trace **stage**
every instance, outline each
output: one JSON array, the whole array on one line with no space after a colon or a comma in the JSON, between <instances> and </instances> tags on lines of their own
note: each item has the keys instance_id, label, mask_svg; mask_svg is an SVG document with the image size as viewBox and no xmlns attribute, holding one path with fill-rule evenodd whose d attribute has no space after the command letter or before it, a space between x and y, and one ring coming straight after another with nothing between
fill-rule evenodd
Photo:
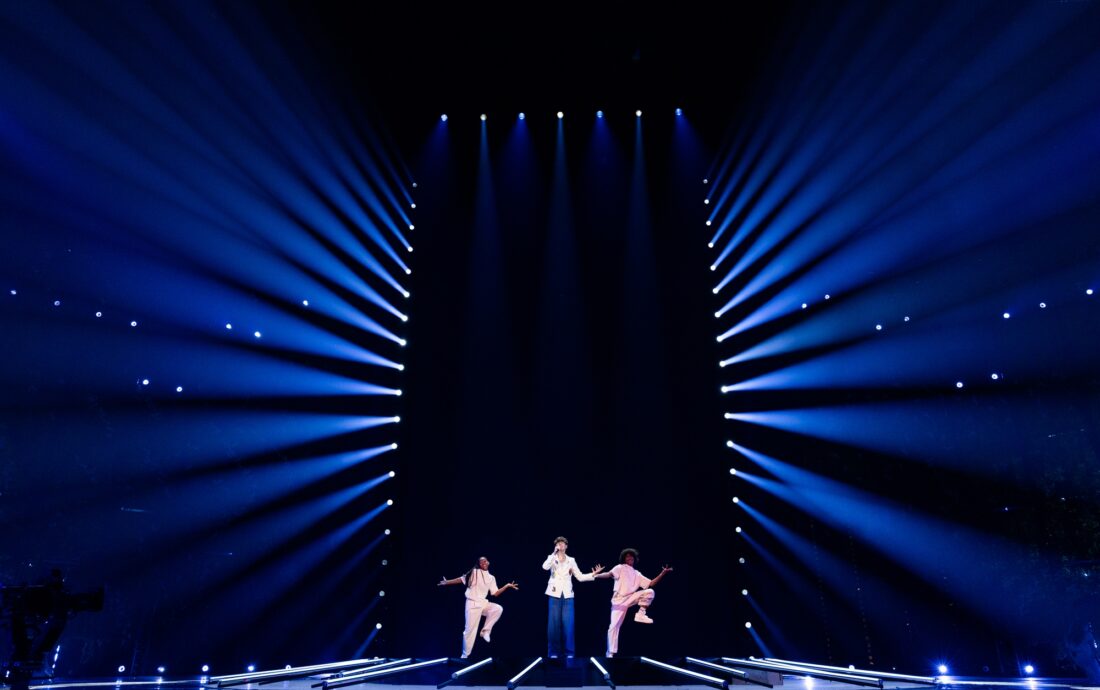
<instances>
[{"instance_id":1,"label":"stage","mask_svg":"<svg viewBox=\"0 0 1100 690\"><path fill-rule=\"evenodd\" d=\"M864 688L895 690L914 688L980 688L984 690L1090 688L1084 680L1040 678L995 679L970 677L908 675L900 673L819 665L785 660L723 657L708 659L682 657L660 660L643 657L546 659L542 657L489 659L469 660L453 658L420 659L408 658L373 658L294 668L261 670L245 674L180 678L169 677L31 680L29 690L47 690L89 688L114 688L132 690L211 690L227 688L278 690L326 690L380 683L390 688L443 688L451 685L469 688L527 688L644 686L648 688L719 687L746 685L761 687L797 686L801 690L860 690Z\"/></svg>"}]
</instances>

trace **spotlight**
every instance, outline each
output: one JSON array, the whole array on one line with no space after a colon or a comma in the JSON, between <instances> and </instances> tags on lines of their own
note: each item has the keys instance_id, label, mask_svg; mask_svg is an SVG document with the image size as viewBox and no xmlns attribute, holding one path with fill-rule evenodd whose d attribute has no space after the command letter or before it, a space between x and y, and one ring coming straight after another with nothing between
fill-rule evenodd
<instances>
[{"instance_id":1,"label":"spotlight","mask_svg":"<svg viewBox=\"0 0 1100 690\"><path fill-rule=\"evenodd\" d=\"M1046 304L1045 302L1040 302L1039 305L1040 308L1045 309L1047 305Z\"/></svg>"},{"instance_id":2,"label":"spotlight","mask_svg":"<svg viewBox=\"0 0 1100 690\"><path fill-rule=\"evenodd\" d=\"M1092 288L1090 288L1086 290L1086 295L1090 295L1089 296L1093 295L1094 292Z\"/></svg>"},{"instance_id":3,"label":"spotlight","mask_svg":"<svg viewBox=\"0 0 1100 690\"><path fill-rule=\"evenodd\" d=\"M405 347L407 343L408 342L404 339L399 339L398 342L400 346Z\"/></svg>"},{"instance_id":4,"label":"spotlight","mask_svg":"<svg viewBox=\"0 0 1100 690\"><path fill-rule=\"evenodd\" d=\"M748 596L748 591L747 589L743 589L740 593L744 596Z\"/></svg>"},{"instance_id":5,"label":"spotlight","mask_svg":"<svg viewBox=\"0 0 1100 690\"><path fill-rule=\"evenodd\" d=\"M882 329L882 325L877 323L875 327L876 331L881 331Z\"/></svg>"},{"instance_id":6,"label":"spotlight","mask_svg":"<svg viewBox=\"0 0 1100 690\"><path fill-rule=\"evenodd\" d=\"M719 290L717 287L712 289L712 293L714 294L718 294Z\"/></svg>"},{"instance_id":7,"label":"spotlight","mask_svg":"<svg viewBox=\"0 0 1100 690\"><path fill-rule=\"evenodd\" d=\"M396 442L391 444L391 449L396 449L398 448L398 444Z\"/></svg>"},{"instance_id":8,"label":"spotlight","mask_svg":"<svg viewBox=\"0 0 1100 690\"><path fill-rule=\"evenodd\" d=\"M177 386L176 391L178 393L182 393L183 391L183 387L181 386Z\"/></svg>"},{"instance_id":9,"label":"spotlight","mask_svg":"<svg viewBox=\"0 0 1100 690\"><path fill-rule=\"evenodd\" d=\"M415 226L413 224L409 224L407 228L411 231L415 230Z\"/></svg>"},{"instance_id":10,"label":"spotlight","mask_svg":"<svg viewBox=\"0 0 1100 690\"><path fill-rule=\"evenodd\" d=\"M380 597L384 597L385 595L385 591L380 591L378 595Z\"/></svg>"},{"instance_id":11,"label":"spotlight","mask_svg":"<svg viewBox=\"0 0 1100 690\"><path fill-rule=\"evenodd\" d=\"M208 672L210 668L209 665L204 664L201 668L201 669L203 673L207 673Z\"/></svg>"},{"instance_id":12,"label":"spotlight","mask_svg":"<svg viewBox=\"0 0 1100 690\"><path fill-rule=\"evenodd\" d=\"M734 448L734 444L733 442L728 440L726 443L726 446L730 448ZM731 474L736 472L733 472L731 469Z\"/></svg>"},{"instance_id":13,"label":"spotlight","mask_svg":"<svg viewBox=\"0 0 1100 690\"><path fill-rule=\"evenodd\" d=\"M752 627L752 623L750 622L746 622L745 625L746 629L751 629Z\"/></svg>"},{"instance_id":14,"label":"spotlight","mask_svg":"<svg viewBox=\"0 0 1100 690\"><path fill-rule=\"evenodd\" d=\"M714 246L713 242L708 242L708 248L713 248Z\"/></svg>"},{"instance_id":15,"label":"spotlight","mask_svg":"<svg viewBox=\"0 0 1100 690\"><path fill-rule=\"evenodd\" d=\"M381 623L377 623L375 627L379 630L382 628L382 624Z\"/></svg>"},{"instance_id":16,"label":"spotlight","mask_svg":"<svg viewBox=\"0 0 1100 690\"><path fill-rule=\"evenodd\" d=\"M61 304L60 300L55 300L53 304L56 307L60 306Z\"/></svg>"},{"instance_id":17,"label":"spotlight","mask_svg":"<svg viewBox=\"0 0 1100 690\"><path fill-rule=\"evenodd\" d=\"M408 316L406 315L401 315L401 318L402 322L407 322L408 320Z\"/></svg>"},{"instance_id":18,"label":"spotlight","mask_svg":"<svg viewBox=\"0 0 1100 690\"><path fill-rule=\"evenodd\" d=\"M640 110L636 110L636 117L641 117L642 115L642 111Z\"/></svg>"},{"instance_id":19,"label":"spotlight","mask_svg":"<svg viewBox=\"0 0 1100 690\"><path fill-rule=\"evenodd\" d=\"M712 226L712 222L711 220L707 220L705 223L705 225L709 227Z\"/></svg>"},{"instance_id":20,"label":"spotlight","mask_svg":"<svg viewBox=\"0 0 1100 690\"><path fill-rule=\"evenodd\" d=\"M824 297L825 300L827 300L831 299L831 295L829 294L825 294Z\"/></svg>"},{"instance_id":21,"label":"spotlight","mask_svg":"<svg viewBox=\"0 0 1100 690\"><path fill-rule=\"evenodd\" d=\"M961 381L957 381L955 385L956 385L956 388L960 389L964 387L964 383Z\"/></svg>"},{"instance_id":22,"label":"spotlight","mask_svg":"<svg viewBox=\"0 0 1100 690\"><path fill-rule=\"evenodd\" d=\"M481 114L480 119L483 123L484 122L488 119L487 118L486 114Z\"/></svg>"},{"instance_id":23,"label":"spotlight","mask_svg":"<svg viewBox=\"0 0 1100 690\"><path fill-rule=\"evenodd\" d=\"M729 473L732 477L733 476L737 474L737 472L736 468L730 468Z\"/></svg>"},{"instance_id":24,"label":"spotlight","mask_svg":"<svg viewBox=\"0 0 1100 690\"><path fill-rule=\"evenodd\" d=\"M254 335L254 337L258 339L262 337L262 335L260 331L255 331L253 335Z\"/></svg>"},{"instance_id":25,"label":"spotlight","mask_svg":"<svg viewBox=\"0 0 1100 690\"><path fill-rule=\"evenodd\" d=\"M558 111L557 113L557 117L559 120L563 119L564 115L564 114L562 111Z\"/></svg>"},{"instance_id":26,"label":"spotlight","mask_svg":"<svg viewBox=\"0 0 1100 690\"><path fill-rule=\"evenodd\" d=\"M716 266L714 265L712 265L709 267L711 272L716 270Z\"/></svg>"},{"instance_id":27,"label":"spotlight","mask_svg":"<svg viewBox=\"0 0 1100 690\"><path fill-rule=\"evenodd\" d=\"M381 562L381 565L384 566L388 566L388 561L387 559L383 559Z\"/></svg>"},{"instance_id":28,"label":"spotlight","mask_svg":"<svg viewBox=\"0 0 1100 690\"><path fill-rule=\"evenodd\" d=\"M410 202L410 208L412 209L416 209L417 207L416 203L412 202L411 204ZM412 229L411 226L410 229Z\"/></svg>"},{"instance_id":29,"label":"spotlight","mask_svg":"<svg viewBox=\"0 0 1100 690\"><path fill-rule=\"evenodd\" d=\"M157 672L162 674L166 672L166 667L162 666L158 666L156 670L157 670Z\"/></svg>"},{"instance_id":30,"label":"spotlight","mask_svg":"<svg viewBox=\"0 0 1100 690\"><path fill-rule=\"evenodd\" d=\"M120 665L118 668L118 672L121 673L125 672L126 668L124 665Z\"/></svg>"},{"instance_id":31,"label":"spotlight","mask_svg":"<svg viewBox=\"0 0 1100 690\"><path fill-rule=\"evenodd\" d=\"M17 295L17 290L12 289L11 291L10 289L10 294L14 296Z\"/></svg>"},{"instance_id":32,"label":"spotlight","mask_svg":"<svg viewBox=\"0 0 1100 690\"><path fill-rule=\"evenodd\" d=\"M386 503L387 503L387 506L392 506L394 502L393 501L392 499L388 499Z\"/></svg>"},{"instance_id":33,"label":"spotlight","mask_svg":"<svg viewBox=\"0 0 1100 690\"><path fill-rule=\"evenodd\" d=\"M441 120L442 122L446 122L448 120L448 116L446 114L442 114L441 116Z\"/></svg>"},{"instance_id":34,"label":"spotlight","mask_svg":"<svg viewBox=\"0 0 1100 690\"><path fill-rule=\"evenodd\" d=\"M715 312L714 316L716 317L714 318L720 318L721 316L721 312ZM724 367L724 364L723 365Z\"/></svg>"},{"instance_id":35,"label":"spotlight","mask_svg":"<svg viewBox=\"0 0 1100 690\"><path fill-rule=\"evenodd\" d=\"M704 205L709 205L710 201L709 198L704 199Z\"/></svg>"},{"instance_id":36,"label":"spotlight","mask_svg":"<svg viewBox=\"0 0 1100 690\"><path fill-rule=\"evenodd\" d=\"M302 305L306 307L310 306L309 305L309 301L307 300L302 300Z\"/></svg>"},{"instance_id":37,"label":"spotlight","mask_svg":"<svg viewBox=\"0 0 1100 690\"><path fill-rule=\"evenodd\" d=\"M1003 318L1005 319L1009 319L1011 315L1010 314L1009 312L1004 312L1003 314Z\"/></svg>"},{"instance_id":38,"label":"spotlight","mask_svg":"<svg viewBox=\"0 0 1100 690\"><path fill-rule=\"evenodd\" d=\"M740 564L745 564L746 562L745 558L743 557L741 557L738 559Z\"/></svg>"},{"instance_id":39,"label":"spotlight","mask_svg":"<svg viewBox=\"0 0 1100 690\"><path fill-rule=\"evenodd\" d=\"M1030 675L1030 674L1034 673L1034 669L1033 665L1029 664L1028 664L1024 666L1024 671L1025 673Z\"/></svg>"},{"instance_id":40,"label":"spotlight","mask_svg":"<svg viewBox=\"0 0 1100 690\"><path fill-rule=\"evenodd\" d=\"M94 314L97 318L101 318L102 316L102 312L98 311Z\"/></svg>"},{"instance_id":41,"label":"spotlight","mask_svg":"<svg viewBox=\"0 0 1100 690\"><path fill-rule=\"evenodd\" d=\"M412 246L410 244L407 248L407 249L409 252L413 252L414 250Z\"/></svg>"},{"instance_id":42,"label":"spotlight","mask_svg":"<svg viewBox=\"0 0 1100 690\"><path fill-rule=\"evenodd\" d=\"M397 395L399 397L403 394L401 389L397 389L395 393L395 395Z\"/></svg>"},{"instance_id":43,"label":"spotlight","mask_svg":"<svg viewBox=\"0 0 1100 690\"><path fill-rule=\"evenodd\" d=\"M802 303L801 306L802 309L806 309L808 305L807 303Z\"/></svg>"},{"instance_id":44,"label":"spotlight","mask_svg":"<svg viewBox=\"0 0 1100 690\"><path fill-rule=\"evenodd\" d=\"M910 317L909 316L905 316L904 318L904 322L908 322L910 321Z\"/></svg>"},{"instance_id":45,"label":"spotlight","mask_svg":"<svg viewBox=\"0 0 1100 690\"><path fill-rule=\"evenodd\" d=\"M675 111L676 116L682 116L683 112L681 108L677 108Z\"/></svg>"},{"instance_id":46,"label":"spotlight","mask_svg":"<svg viewBox=\"0 0 1100 690\"><path fill-rule=\"evenodd\" d=\"M224 327L228 330L232 330L232 324L230 323L226 323Z\"/></svg>"},{"instance_id":47,"label":"spotlight","mask_svg":"<svg viewBox=\"0 0 1100 690\"><path fill-rule=\"evenodd\" d=\"M410 268L407 268L405 269L406 275L411 275L412 272Z\"/></svg>"},{"instance_id":48,"label":"spotlight","mask_svg":"<svg viewBox=\"0 0 1100 690\"><path fill-rule=\"evenodd\" d=\"M703 184L705 185L709 184L709 179L705 178L703 180Z\"/></svg>"},{"instance_id":49,"label":"spotlight","mask_svg":"<svg viewBox=\"0 0 1100 690\"><path fill-rule=\"evenodd\" d=\"M411 295L411 293L407 291L403 291L403 295L405 298L409 298Z\"/></svg>"},{"instance_id":50,"label":"spotlight","mask_svg":"<svg viewBox=\"0 0 1100 690\"><path fill-rule=\"evenodd\" d=\"M256 668L254 664L251 664L247 666L247 671L250 673L254 672Z\"/></svg>"},{"instance_id":51,"label":"spotlight","mask_svg":"<svg viewBox=\"0 0 1100 690\"><path fill-rule=\"evenodd\" d=\"M722 386L720 390L721 390L722 393L726 393L733 388L730 386Z\"/></svg>"},{"instance_id":52,"label":"spotlight","mask_svg":"<svg viewBox=\"0 0 1100 690\"><path fill-rule=\"evenodd\" d=\"M148 379L142 379L141 384L144 386L148 386L150 382Z\"/></svg>"},{"instance_id":53,"label":"spotlight","mask_svg":"<svg viewBox=\"0 0 1100 690\"><path fill-rule=\"evenodd\" d=\"M733 419L734 417L733 413L727 413L724 413L724 418L727 419Z\"/></svg>"},{"instance_id":54,"label":"spotlight","mask_svg":"<svg viewBox=\"0 0 1100 690\"><path fill-rule=\"evenodd\" d=\"M803 683L806 688L813 688L814 684L813 677L807 676L803 678Z\"/></svg>"},{"instance_id":55,"label":"spotlight","mask_svg":"<svg viewBox=\"0 0 1100 690\"><path fill-rule=\"evenodd\" d=\"M732 498L732 502L735 504L739 504L739 497L735 496Z\"/></svg>"},{"instance_id":56,"label":"spotlight","mask_svg":"<svg viewBox=\"0 0 1100 690\"><path fill-rule=\"evenodd\" d=\"M941 674L947 674L949 670L947 666L943 664L941 664L937 666L937 671Z\"/></svg>"},{"instance_id":57,"label":"spotlight","mask_svg":"<svg viewBox=\"0 0 1100 690\"><path fill-rule=\"evenodd\" d=\"M392 419L395 423L399 423L401 420L400 416L396 416Z\"/></svg>"},{"instance_id":58,"label":"spotlight","mask_svg":"<svg viewBox=\"0 0 1100 690\"><path fill-rule=\"evenodd\" d=\"M598 110L596 114L597 118L601 119L605 116L602 110ZM14 292L13 290L13 294L15 294Z\"/></svg>"},{"instance_id":59,"label":"spotlight","mask_svg":"<svg viewBox=\"0 0 1100 690\"><path fill-rule=\"evenodd\" d=\"M395 477L395 471L390 471L389 473L389 477L391 478Z\"/></svg>"},{"instance_id":60,"label":"spotlight","mask_svg":"<svg viewBox=\"0 0 1100 690\"><path fill-rule=\"evenodd\" d=\"M991 376L992 380L999 380L999 376L997 373L993 373Z\"/></svg>"},{"instance_id":61,"label":"spotlight","mask_svg":"<svg viewBox=\"0 0 1100 690\"><path fill-rule=\"evenodd\" d=\"M735 527L735 532L739 534L742 532L742 528L740 526L736 526L738 527Z\"/></svg>"},{"instance_id":62,"label":"spotlight","mask_svg":"<svg viewBox=\"0 0 1100 690\"><path fill-rule=\"evenodd\" d=\"M384 534L387 536L389 536L391 534L391 530L387 528L387 529L384 530Z\"/></svg>"},{"instance_id":63,"label":"spotlight","mask_svg":"<svg viewBox=\"0 0 1100 690\"><path fill-rule=\"evenodd\" d=\"M404 371L405 369L405 365L401 364L398 364L397 369L400 371Z\"/></svg>"},{"instance_id":64,"label":"spotlight","mask_svg":"<svg viewBox=\"0 0 1100 690\"><path fill-rule=\"evenodd\" d=\"M520 112L518 116L519 120L525 120L525 114L522 112Z\"/></svg>"},{"instance_id":65,"label":"spotlight","mask_svg":"<svg viewBox=\"0 0 1100 690\"><path fill-rule=\"evenodd\" d=\"M413 188L417 188L418 186L419 185L415 182L413 182L412 185Z\"/></svg>"}]
</instances>

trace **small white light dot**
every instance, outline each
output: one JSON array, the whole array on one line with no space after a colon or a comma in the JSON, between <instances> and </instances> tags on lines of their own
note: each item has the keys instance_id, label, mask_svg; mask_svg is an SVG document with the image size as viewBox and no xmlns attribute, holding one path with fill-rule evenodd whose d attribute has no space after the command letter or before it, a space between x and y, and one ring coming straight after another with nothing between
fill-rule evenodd
<instances>
[{"instance_id":1,"label":"small white light dot","mask_svg":"<svg viewBox=\"0 0 1100 690\"><path fill-rule=\"evenodd\" d=\"M1093 296L1094 292L1092 288L1090 288L1086 290L1086 294L1091 296L1092 294Z\"/></svg>"},{"instance_id":2,"label":"small white light dot","mask_svg":"<svg viewBox=\"0 0 1100 690\"><path fill-rule=\"evenodd\" d=\"M408 320L408 316L406 315L401 315L400 319L401 317L402 322L407 322Z\"/></svg>"},{"instance_id":3,"label":"small white light dot","mask_svg":"<svg viewBox=\"0 0 1100 690\"><path fill-rule=\"evenodd\" d=\"M752 628L752 624L751 622L747 622L746 621L745 626L747 629L751 629Z\"/></svg>"},{"instance_id":4,"label":"small white light dot","mask_svg":"<svg viewBox=\"0 0 1100 690\"><path fill-rule=\"evenodd\" d=\"M407 341L404 339L399 339L398 341L399 345L403 347L406 346Z\"/></svg>"},{"instance_id":5,"label":"small white light dot","mask_svg":"<svg viewBox=\"0 0 1100 690\"><path fill-rule=\"evenodd\" d=\"M824 299L827 300L831 299L831 295L830 294L826 294L825 296L824 294Z\"/></svg>"},{"instance_id":6,"label":"small white light dot","mask_svg":"<svg viewBox=\"0 0 1100 690\"><path fill-rule=\"evenodd\" d=\"M201 669L203 673L205 673L209 671L209 665L203 665Z\"/></svg>"},{"instance_id":7,"label":"small white light dot","mask_svg":"<svg viewBox=\"0 0 1100 690\"><path fill-rule=\"evenodd\" d=\"M739 502L739 497L736 497L736 496L732 498L732 502L736 504L740 503Z\"/></svg>"},{"instance_id":8,"label":"small white light dot","mask_svg":"<svg viewBox=\"0 0 1100 690\"><path fill-rule=\"evenodd\" d=\"M416 209L417 207L416 203L411 203L410 206L411 209Z\"/></svg>"},{"instance_id":9,"label":"small white light dot","mask_svg":"<svg viewBox=\"0 0 1100 690\"><path fill-rule=\"evenodd\" d=\"M380 630L382 628L382 624L381 623L377 623L375 627Z\"/></svg>"},{"instance_id":10,"label":"small white light dot","mask_svg":"<svg viewBox=\"0 0 1100 690\"><path fill-rule=\"evenodd\" d=\"M388 561L387 559L383 559L381 562L382 567L383 566L387 566L388 565Z\"/></svg>"},{"instance_id":11,"label":"small white light dot","mask_svg":"<svg viewBox=\"0 0 1100 690\"><path fill-rule=\"evenodd\" d=\"M384 597L385 595L385 591L379 591L378 597Z\"/></svg>"},{"instance_id":12,"label":"small white light dot","mask_svg":"<svg viewBox=\"0 0 1100 690\"><path fill-rule=\"evenodd\" d=\"M413 224L409 224L408 228L410 231L415 230L415 226Z\"/></svg>"},{"instance_id":13,"label":"small white light dot","mask_svg":"<svg viewBox=\"0 0 1100 690\"><path fill-rule=\"evenodd\" d=\"M102 312L98 311L94 314L97 318L101 318L102 316Z\"/></svg>"},{"instance_id":14,"label":"small white light dot","mask_svg":"<svg viewBox=\"0 0 1100 690\"><path fill-rule=\"evenodd\" d=\"M713 242L708 242L708 248L713 248L714 246Z\"/></svg>"},{"instance_id":15,"label":"small white light dot","mask_svg":"<svg viewBox=\"0 0 1100 690\"><path fill-rule=\"evenodd\" d=\"M224 327L228 330L232 330L232 324L230 323L226 323Z\"/></svg>"},{"instance_id":16,"label":"small white light dot","mask_svg":"<svg viewBox=\"0 0 1100 690\"><path fill-rule=\"evenodd\" d=\"M730 468L729 473L731 476L737 474L737 472L736 468Z\"/></svg>"},{"instance_id":17,"label":"small white light dot","mask_svg":"<svg viewBox=\"0 0 1100 690\"><path fill-rule=\"evenodd\" d=\"M163 673L166 671L166 667L162 666L158 666L157 668L157 672L159 673Z\"/></svg>"},{"instance_id":18,"label":"small white light dot","mask_svg":"<svg viewBox=\"0 0 1100 690\"><path fill-rule=\"evenodd\" d=\"M414 249L413 248L410 244L407 248L407 249L409 252L413 252Z\"/></svg>"},{"instance_id":19,"label":"small white light dot","mask_svg":"<svg viewBox=\"0 0 1100 690\"><path fill-rule=\"evenodd\" d=\"M518 116L520 120L525 120L525 113L521 112L520 112Z\"/></svg>"},{"instance_id":20,"label":"small white light dot","mask_svg":"<svg viewBox=\"0 0 1100 690\"><path fill-rule=\"evenodd\" d=\"M391 530L387 528L387 529L384 530L384 534L387 536L389 536L391 534Z\"/></svg>"},{"instance_id":21,"label":"small white light dot","mask_svg":"<svg viewBox=\"0 0 1100 690\"><path fill-rule=\"evenodd\" d=\"M1047 305L1046 304L1045 302L1040 302L1039 305L1040 308L1045 309Z\"/></svg>"},{"instance_id":22,"label":"small white light dot","mask_svg":"<svg viewBox=\"0 0 1100 690\"><path fill-rule=\"evenodd\" d=\"M13 289L11 291L10 289L10 294L14 296L17 295L17 290Z\"/></svg>"},{"instance_id":23,"label":"small white light dot","mask_svg":"<svg viewBox=\"0 0 1100 690\"><path fill-rule=\"evenodd\" d=\"M392 506L394 502L393 501L392 499L388 499L386 503L388 507L389 506Z\"/></svg>"},{"instance_id":24,"label":"small white light dot","mask_svg":"<svg viewBox=\"0 0 1100 690\"><path fill-rule=\"evenodd\" d=\"M59 300L55 300L53 303L54 306L57 307L61 305L61 301Z\"/></svg>"},{"instance_id":25,"label":"small white light dot","mask_svg":"<svg viewBox=\"0 0 1100 690\"><path fill-rule=\"evenodd\" d=\"M709 227L712 226L712 222L711 220L707 220L705 223L705 225Z\"/></svg>"},{"instance_id":26,"label":"small white light dot","mask_svg":"<svg viewBox=\"0 0 1100 690\"><path fill-rule=\"evenodd\" d=\"M144 386L148 386L150 382L149 379L142 379L141 384Z\"/></svg>"},{"instance_id":27,"label":"small white light dot","mask_svg":"<svg viewBox=\"0 0 1100 690\"><path fill-rule=\"evenodd\" d=\"M250 672L250 673L255 671L255 666L250 664L247 668L247 671Z\"/></svg>"},{"instance_id":28,"label":"small white light dot","mask_svg":"<svg viewBox=\"0 0 1100 690\"><path fill-rule=\"evenodd\" d=\"M743 589L741 592L743 596L748 596L748 591L747 589Z\"/></svg>"},{"instance_id":29,"label":"small white light dot","mask_svg":"<svg viewBox=\"0 0 1100 690\"><path fill-rule=\"evenodd\" d=\"M711 199L707 198L703 200L705 205L709 205Z\"/></svg>"},{"instance_id":30,"label":"small white light dot","mask_svg":"<svg viewBox=\"0 0 1100 690\"><path fill-rule=\"evenodd\" d=\"M480 119L483 122L487 120L487 115L485 114L481 114Z\"/></svg>"},{"instance_id":31,"label":"small white light dot","mask_svg":"<svg viewBox=\"0 0 1100 690\"><path fill-rule=\"evenodd\" d=\"M558 111L557 114L557 118L559 119L563 119L564 115L565 114L561 111Z\"/></svg>"},{"instance_id":32,"label":"small white light dot","mask_svg":"<svg viewBox=\"0 0 1100 690\"><path fill-rule=\"evenodd\" d=\"M598 110L596 114L597 116L597 118L601 118L601 120L604 116L604 114L602 110Z\"/></svg>"},{"instance_id":33,"label":"small white light dot","mask_svg":"<svg viewBox=\"0 0 1100 690\"><path fill-rule=\"evenodd\" d=\"M714 271L716 270L716 266L714 265L712 265L709 267L710 271Z\"/></svg>"},{"instance_id":34,"label":"small white light dot","mask_svg":"<svg viewBox=\"0 0 1100 690\"><path fill-rule=\"evenodd\" d=\"M403 294L405 298L409 298L411 295L411 293L407 291L404 291Z\"/></svg>"},{"instance_id":35,"label":"small white light dot","mask_svg":"<svg viewBox=\"0 0 1100 690\"><path fill-rule=\"evenodd\" d=\"M802 303L801 306L802 309L806 309L808 306L808 304L806 303Z\"/></svg>"},{"instance_id":36,"label":"small white light dot","mask_svg":"<svg viewBox=\"0 0 1100 690\"><path fill-rule=\"evenodd\" d=\"M741 557L738 559L740 564L745 564L746 562L745 558L743 557Z\"/></svg>"},{"instance_id":37,"label":"small white light dot","mask_svg":"<svg viewBox=\"0 0 1100 690\"><path fill-rule=\"evenodd\" d=\"M742 532L742 528L739 526L735 527L735 533L740 533Z\"/></svg>"},{"instance_id":38,"label":"small white light dot","mask_svg":"<svg viewBox=\"0 0 1100 690\"><path fill-rule=\"evenodd\" d=\"M262 335L260 331L255 331L253 335L254 335L254 337L258 339L262 337Z\"/></svg>"},{"instance_id":39,"label":"small white light dot","mask_svg":"<svg viewBox=\"0 0 1100 690\"><path fill-rule=\"evenodd\" d=\"M726 446L730 448L734 448L734 444L733 442L728 440L726 443Z\"/></svg>"},{"instance_id":40,"label":"small white light dot","mask_svg":"<svg viewBox=\"0 0 1100 690\"><path fill-rule=\"evenodd\" d=\"M131 327L137 327L138 323L139 322L133 321L130 322Z\"/></svg>"},{"instance_id":41,"label":"small white light dot","mask_svg":"<svg viewBox=\"0 0 1100 690\"><path fill-rule=\"evenodd\" d=\"M178 393L182 393L183 391L183 387L181 386L177 386L176 391Z\"/></svg>"},{"instance_id":42,"label":"small white light dot","mask_svg":"<svg viewBox=\"0 0 1100 690\"><path fill-rule=\"evenodd\" d=\"M413 188L417 188L418 186L419 185L415 182L413 182L412 185Z\"/></svg>"},{"instance_id":43,"label":"small white light dot","mask_svg":"<svg viewBox=\"0 0 1100 690\"><path fill-rule=\"evenodd\" d=\"M881 331L882 329L882 325L880 324L876 324L875 328L877 331Z\"/></svg>"},{"instance_id":44,"label":"small white light dot","mask_svg":"<svg viewBox=\"0 0 1100 690\"><path fill-rule=\"evenodd\" d=\"M636 117L641 117L642 115L642 111L640 110L636 110Z\"/></svg>"},{"instance_id":45,"label":"small white light dot","mask_svg":"<svg viewBox=\"0 0 1100 690\"><path fill-rule=\"evenodd\" d=\"M1002 315L1004 319L1009 319L1010 317L1011 316L1009 312L1004 312L1003 315Z\"/></svg>"},{"instance_id":46,"label":"small white light dot","mask_svg":"<svg viewBox=\"0 0 1100 690\"><path fill-rule=\"evenodd\" d=\"M712 293L714 294L718 294L719 290L717 287L712 289Z\"/></svg>"},{"instance_id":47,"label":"small white light dot","mask_svg":"<svg viewBox=\"0 0 1100 690\"><path fill-rule=\"evenodd\" d=\"M399 364L398 363L397 368L400 371L404 371L405 369L405 365L401 364Z\"/></svg>"},{"instance_id":48,"label":"small white light dot","mask_svg":"<svg viewBox=\"0 0 1100 690\"><path fill-rule=\"evenodd\" d=\"M993 373L991 376L992 380L999 380L999 376L997 373Z\"/></svg>"},{"instance_id":49,"label":"small white light dot","mask_svg":"<svg viewBox=\"0 0 1100 690\"><path fill-rule=\"evenodd\" d=\"M964 383L961 381L959 381L955 383L956 387L957 388L959 388L960 389L964 387Z\"/></svg>"},{"instance_id":50,"label":"small white light dot","mask_svg":"<svg viewBox=\"0 0 1100 690\"><path fill-rule=\"evenodd\" d=\"M444 115L441 115L441 121L445 122L448 120L448 116L446 114L442 114Z\"/></svg>"},{"instance_id":51,"label":"small white light dot","mask_svg":"<svg viewBox=\"0 0 1100 690\"><path fill-rule=\"evenodd\" d=\"M910 321L910 317L909 316L905 316L904 319L905 322L909 322Z\"/></svg>"},{"instance_id":52,"label":"small white light dot","mask_svg":"<svg viewBox=\"0 0 1100 690\"><path fill-rule=\"evenodd\" d=\"M677 108L674 113L678 116L682 116L682 110L681 108Z\"/></svg>"}]
</instances>

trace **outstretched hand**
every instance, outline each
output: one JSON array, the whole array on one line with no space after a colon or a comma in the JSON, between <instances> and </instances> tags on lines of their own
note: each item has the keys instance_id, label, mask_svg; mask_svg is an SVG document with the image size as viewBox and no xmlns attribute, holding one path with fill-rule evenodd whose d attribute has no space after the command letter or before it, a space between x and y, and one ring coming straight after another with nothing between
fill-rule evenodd
<instances>
[{"instance_id":1,"label":"outstretched hand","mask_svg":"<svg viewBox=\"0 0 1100 690\"><path fill-rule=\"evenodd\" d=\"M600 564L596 564L591 570L591 574L595 575L603 571L604 567Z\"/></svg>"},{"instance_id":2,"label":"outstretched hand","mask_svg":"<svg viewBox=\"0 0 1100 690\"><path fill-rule=\"evenodd\" d=\"M663 573L669 572L673 570L673 568L666 565L662 567L661 575L665 574Z\"/></svg>"},{"instance_id":3,"label":"outstretched hand","mask_svg":"<svg viewBox=\"0 0 1100 690\"><path fill-rule=\"evenodd\" d=\"M445 577L441 577L441 579L439 583L437 583L437 586L444 586L448 585L448 579Z\"/></svg>"},{"instance_id":4,"label":"outstretched hand","mask_svg":"<svg viewBox=\"0 0 1100 690\"><path fill-rule=\"evenodd\" d=\"M518 591L518 585L514 581L509 583L504 586L504 589L508 589L510 588Z\"/></svg>"}]
</instances>

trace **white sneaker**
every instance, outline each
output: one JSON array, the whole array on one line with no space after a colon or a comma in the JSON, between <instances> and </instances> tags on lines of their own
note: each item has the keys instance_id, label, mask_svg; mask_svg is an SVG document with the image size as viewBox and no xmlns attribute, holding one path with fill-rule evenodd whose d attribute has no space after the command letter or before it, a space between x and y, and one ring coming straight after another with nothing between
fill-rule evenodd
<instances>
[{"instance_id":1,"label":"white sneaker","mask_svg":"<svg viewBox=\"0 0 1100 690\"><path fill-rule=\"evenodd\" d=\"M487 643L491 642L490 635L490 631L485 630L481 630L480 637Z\"/></svg>"},{"instance_id":2,"label":"white sneaker","mask_svg":"<svg viewBox=\"0 0 1100 690\"><path fill-rule=\"evenodd\" d=\"M655 621L648 616L644 610L639 610L634 617L634 621L640 623L651 624Z\"/></svg>"}]
</instances>

